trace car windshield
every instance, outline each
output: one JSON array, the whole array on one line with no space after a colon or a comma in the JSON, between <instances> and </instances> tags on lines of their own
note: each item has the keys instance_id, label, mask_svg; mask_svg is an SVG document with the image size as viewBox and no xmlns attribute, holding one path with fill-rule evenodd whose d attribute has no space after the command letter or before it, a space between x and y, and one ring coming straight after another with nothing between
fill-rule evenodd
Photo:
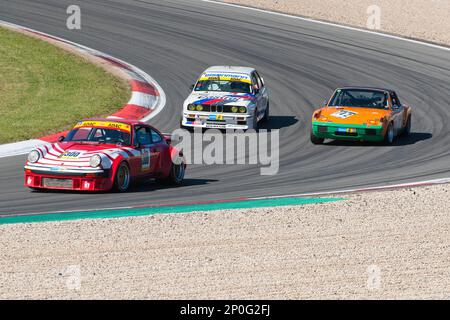
<instances>
[{"instance_id":1,"label":"car windshield","mask_svg":"<svg viewBox=\"0 0 450 320\"><path fill-rule=\"evenodd\" d=\"M81 128L76 128L70 131L64 141L81 142L93 142L111 144L117 144L130 145L131 141L131 137L129 133L120 130L114 129L101 128L89 127L79 127Z\"/></svg>"},{"instance_id":2,"label":"car windshield","mask_svg":"<svg viewBox=\"0 0 450 320\"><path fill-rule=\"evenodd\" d=\"M329 106L337 106L358 107L365 108L388 109L388 94L385 92L376 90L360 89L338 89L334 95L329 104Z\"/></svg>"},{"instance_id":3,"label":"car windshield","mask_svg":"<svg viewBox=\"0 0 450 320\"><path fill-rule=\"evenodd\" d=\"M251 85L248 83L240 81L224 80L201 80L197 82L197 83L194 89L196 91L211 91L222 92L243 93L251 93Z\"/></svg>"}]
</instances>

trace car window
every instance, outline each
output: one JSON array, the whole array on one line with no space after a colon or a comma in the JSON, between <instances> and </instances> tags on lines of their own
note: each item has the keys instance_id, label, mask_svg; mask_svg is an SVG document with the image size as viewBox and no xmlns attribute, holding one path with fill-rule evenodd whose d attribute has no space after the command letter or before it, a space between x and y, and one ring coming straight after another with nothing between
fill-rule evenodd
<instances>
[{"instance_id":1,"label":"car window","mask_svg":"<svg viewBox=\"0 0 450 320\"><path fill-rule=\"evenodd\" d=\"M83 141L87 140L92 128L79 128L78 130L74 130L71 139L71 141ZM66 138L66 142L68 139L69 138Z\"/></svg>"},{"instance_id":2,"label":"car window","mask_svg":"<svg viewBox=\"0 0 450 320\"><path fill-rule=\"evenodd\" d=\"M378 90L364 89L338 89L335 93L328 106L360 107L363 108L369 108L386 109L387 105L388 98L388 94L384 92Z\"/></svg>"},{"instance_id":3,"label":"car window","mask_svg":"<svg viewBox=\"0 0 450 320\"><path fill-rule=\"evenodd\" d=\"M398 98L397 94L394 92L392 92L391 95L391 97L393 105L401 106L400 100Z\"/></svg>"},{"instance_id":4,"label":"car window","mask_svg":"<svg viewBox=\"0 0 450 320\"><path fill-rule=\"evenodd\" d=\"M255 71L255 74L258 82L259 88L261 88L265 85L264 84L261 77L260 77L259 73Z\"/></svg>"},{"instance_id":5,"label":"car window","mask_svg":"<svg viewBox=\"0 0 450 320\"><path fill-rule=\"evenodd\" d=\"M152 142L154 143L158 143L162 141L163 139L159 133L153 130L151 130Z\"/></svg>"},{"instance_id":6,"label":"car window","mask_svg":"<svg viewBox=\"0 0 450 320\"><path fill-rule=\"evenodd\" d=\"M136 140L139 144L144 145L148 145L152 143L151 134L150 129L146 127L141 127L136 129Z\"/></svg>"},{"instance_id":7,"label":"car window","mask_svg":"<svg viewBox=\"0 0 450 320\"><path fill-rule=\"evenodd\" d=\"M252 81L252 85L255 86L259 89L261 88L259 84L256 76L255 73L252 73L252 77L251 75Z\"/></svg>"},{"instance_id":8,"label":"car window","mask_svg":"<svg viewBox=\"0 0 450 320\"><path fill-rule=\"evenodd\" d=\"M244 82L240 81L224 80L199 80L195 86L194 91L199 91L222 92L245 93L250 93L251 91L249 83Z\"/></svg>"},{"instance_id":9,"label":"car window","mask_svg":"<svg viewBox=\"0 0 450 320\"><path fill-rule=\"evenodd\" d=\"M98 128L86 127L84 128L76 128L70 131L65 140L66 141L89 142L94 142L112 144L121 144L130 145L130 137L131 137L129 133L114 129Z\"/></svg>"}]
</instances>

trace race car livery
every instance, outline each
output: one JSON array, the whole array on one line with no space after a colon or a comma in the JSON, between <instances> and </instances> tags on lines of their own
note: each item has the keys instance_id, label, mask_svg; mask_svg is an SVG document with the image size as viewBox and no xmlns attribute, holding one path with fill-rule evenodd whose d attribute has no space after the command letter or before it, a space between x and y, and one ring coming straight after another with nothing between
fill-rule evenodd
<instances>
[{"instance_id":1,"label":"race car livery","mask_svg":"<svg viewBox=\"0 0 450 320\"><path fill-rule=\"evenodd\" d=\"M313 113L312 120L311 142L314 144L322 144L325 139L382 142L386 144L391 144L398 135L409 135L411 128L411 107L402 105L395 91L384 89L360 87L338 88L334 94L324 107L317 110Z\"/></svg>"},{"instance_id":2,"label":"race car livery","mask_svg":"<svg viewBox=\"0 0 450 320\"><path fill-rule=\"evenodd\" d=\"M269 116L269 101L268 92L263 79L256 70L252 68L238 67L216 66L208 69L202 73L197 82L192 88L193 90L189 96L184 102L180 126L186 128L192 128L196 127L205 128L232 129L256 129L259 122L267 120Z\"/></svg>"},{"instance_id":3,"label":"race car livery","mask_svg":"<svg viewBox=\"0 0 450 320\"><path fill-rule=\"evenodd\" d=\"M133 180L154 178L163 183L181 184L183 180L186 166L182 155L170 145L170 138L163 135L157 130L147 124L136 121L101 119L79 121L66 137L61 137L58 143L50 144L39 147L29 153L25 168L25 186L34 189L56 189L90 191L107 191L113 189L120 191L126 191Z\"/></svg>"}]
</instances>

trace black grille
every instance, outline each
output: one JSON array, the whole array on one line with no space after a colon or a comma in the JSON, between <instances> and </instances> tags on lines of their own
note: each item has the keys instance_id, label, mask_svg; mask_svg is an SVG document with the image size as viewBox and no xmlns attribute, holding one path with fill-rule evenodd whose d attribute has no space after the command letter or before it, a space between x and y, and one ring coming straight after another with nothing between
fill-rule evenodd
<instances>
[{"instance_id":1,"label":"black grille","mask_svg":"<svg viewBox=\"0 0 450 320\"><path fill-rule=\"evenodd\" d=\"M206 120L207 124L217 124L221 125L226 124L226 121L224 120L207 120L207 122Z\"/></svg>"},{"instance_id":2,"label":"black grille","mask_svg":"<svg viewBox=\"0 0 450 320\"><path fill-rule=\"evenodd\" d=\"M341 132L337 131L336 130L335 135L342 136L356 136L358 135L357 132L352 132L354 133L348 132Z\"/></svg>"},{"instance_id":3,"label":"black grille","mask_svg":"<svg viewBox=\"0 0 450 320\"><path fill-rule=\"evenodd\" d=\"M318 132L321 133L326 133L328 130L329 129L325 126L318 126Z\"/></svg>"}]
</instances>

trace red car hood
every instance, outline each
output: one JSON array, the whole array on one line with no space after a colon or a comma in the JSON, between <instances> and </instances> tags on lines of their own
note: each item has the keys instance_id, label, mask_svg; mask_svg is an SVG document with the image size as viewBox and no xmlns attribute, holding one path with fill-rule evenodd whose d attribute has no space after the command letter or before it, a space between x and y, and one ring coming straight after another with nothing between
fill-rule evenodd
<instances>
[{"instance_id":1,"label":"red car hood","mask_svg":"<svg viewBox=\"0 0 450 320\"><path fill-rule=\"evenodd\" d=\"M112 167L113 161L119 157L127 158L139 152L129 147L125 147L109 144L97 144L70 142L62 142L38 148L41 153L41 157L38 162L32 165L40 165L58 167L58 166L78 168L91 168L89 161L93 155L98 154L102 159L102 168L108 169Z\"/></svg>"}]
</instances>

